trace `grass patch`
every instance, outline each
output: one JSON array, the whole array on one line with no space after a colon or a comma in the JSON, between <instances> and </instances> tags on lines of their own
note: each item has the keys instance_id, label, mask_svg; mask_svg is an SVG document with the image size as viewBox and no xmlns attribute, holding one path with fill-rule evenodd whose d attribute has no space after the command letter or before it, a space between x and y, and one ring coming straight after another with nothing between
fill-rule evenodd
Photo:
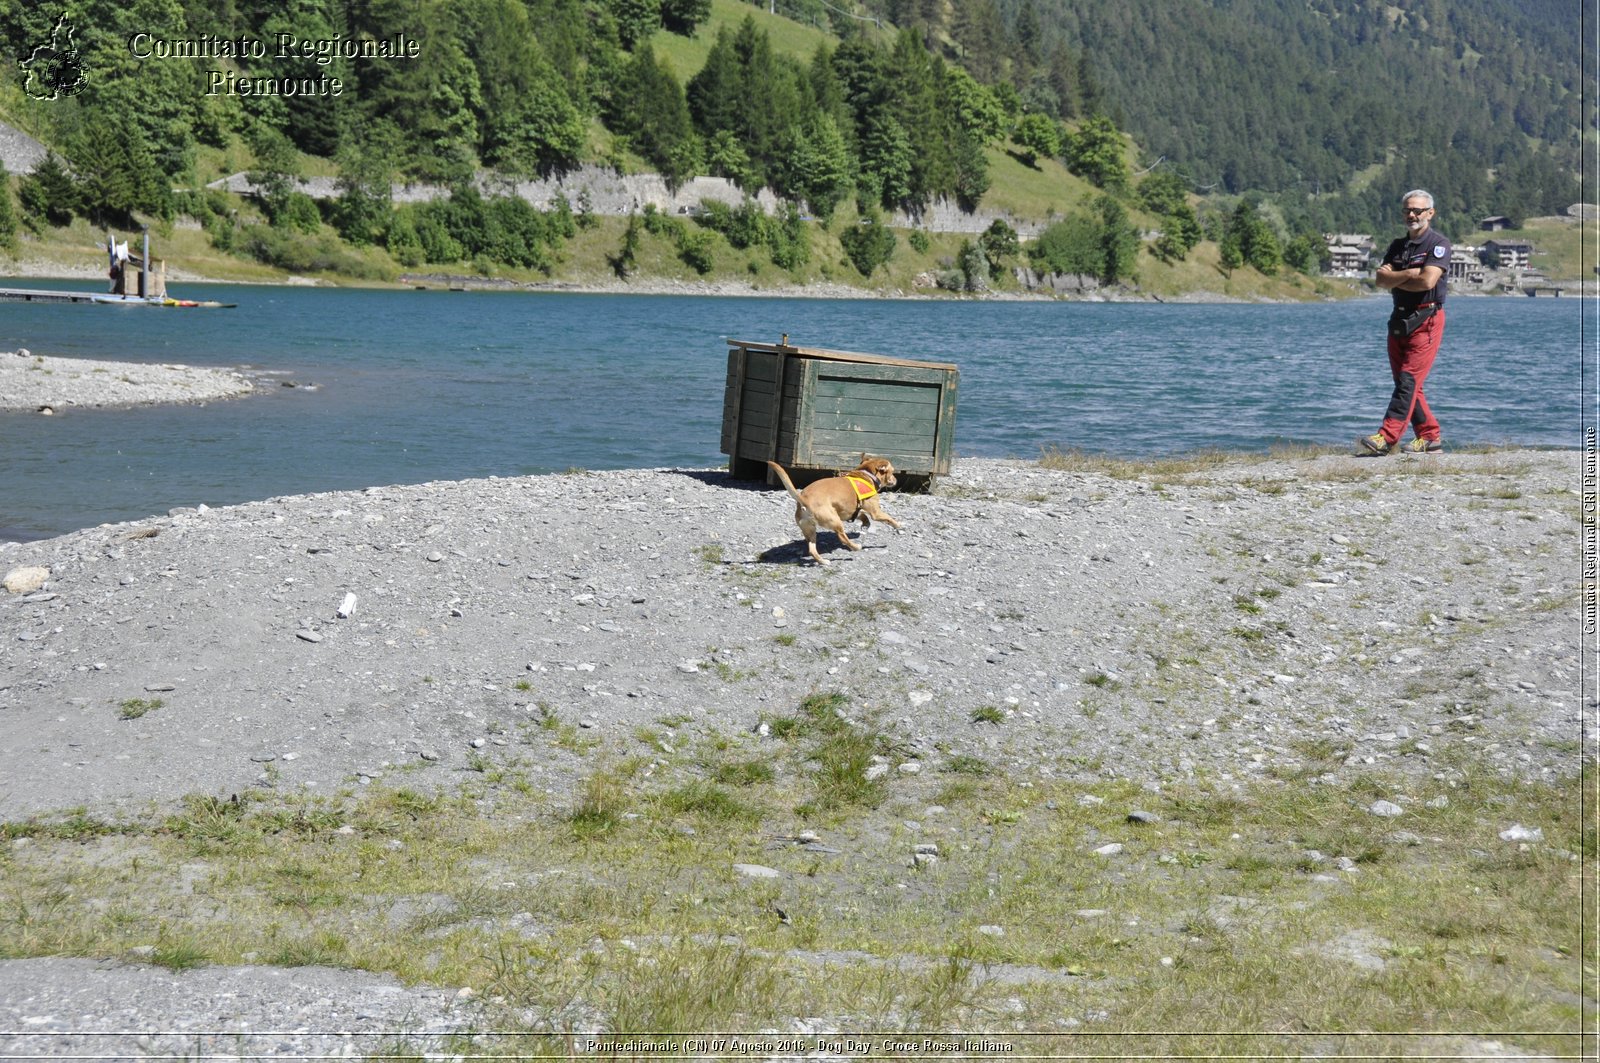
<instances>
[{"instance_id":1,"label":"grass patch","mask_svg":"<svg viewBox=\"0 0 1600 1063\"><path fill-rule=\"evenodd\" d=\"M798 1017L821 1016L833 1029L1031 1030L1030 1053L1295 1056L1317 1030L1316 1052L1402 1057L1420 1050L1408 1030L1516 1031L1522 1051L1572 1056L1591 1016L1582 1000L1595 943L1582 926L1578 890L1594 876L1596 832L1579 807L1600 800L1595 774L1534 784L1455 764L1445 780L1374 771L1307 786L1269 779L1142 789L1130 783L989 775L977 759L952 757L937 790L834 805L822 838L837 852L815 854L776 839L799 832L782 808L815 799L828 742L845 738L888 752L887 742L843 695L817 693L794 709L795 734L762 759L808 768L767 778L730 759L730 776L701 778L702 764L619 762L591 772L562 800L501 788L482 799L375 785L332 797L254 791L231 801L196 796L159 814L109 825L75 812L0 827L0 958L59 955L141 960L177 970L208 964L332 965L391 974L409 984L471 987L506 1004L506 1032L539 1031L580 1006L586 1021L612 1032L790 1029ZM907 812L937 799L939 862L913 871ZM1541 827L1545 841L1523 847L1497 838L1510 821ZM1332 739L1302 738L1293 749L1310 762L1340 757ZM1400 801L1407 816L1383 822L1366 810L1376 795ZM742 880L731 863L774 866L780 879ZM1157 813L1158 822L1134 828L1123 820L1129 806ZM478 1051L537 1043L482 1038ZM693 818L694 831L669 829L664 816ZM1116 857L1091 852L1111 839L1126 843Z\"/></svg>"},{"instance_id":2,"label":"grass patch","mask_svg":"<svg viewBox=\"0 0 1600 1063\"><path fill-rule=\"evenodd\" d=\"M771 733L782 740L805 743L804 759L811 772L812 795L796 809L805 816L825 814L854 806L874 807L883 799L887 772L873 770L892 747L888 739L867 725L850 720L844 713L849 701L842 693L813 693L802 700L795 715L770 722Z\"/></svg>"},{"instance_id":3,"label":"grass patch","mask_svg":"<svg viewBox=\"0 0 1600 1063\"><path fill-rule=\"evenodd\" d=\"M940 768L943 773L980 777L987 777L996 773L993 767L986 761L979 757L966 754L952 755Z\"/></svg>"},{"instance_id":4,"label":"grass patch","mask_svg":"<svg viewBox=\"0 0 1600 1063\"><path fill-rule=\"evenodd\" d=\"M164 706L164 701L160 699L129 698L121 702L119 706L119 718L123 720L136 720Z\"/></svg>"},{"instance_id":5,"label":"grass patch","mask_svg":"<svg viewBox=\"0 0 1600 1063\"><path fill-rule=\"evenodd\" d=\"M697 780L674 787L663 794L660 799L661 808L672 814L691 815L713 821L758 820L763 816L760 809L739 799L727 789L712 783Z\"/></svg>"},{"instance_id":6,"label":"grass patch","mask_svg":"<svg viewBox=\"0 0 1600 1063\"><path fill-rule=\"evenodd\" d=\"M745 787L772 783L776 777L776 771L769 761L756 759L722 761L716 765L712 772L712 777L716 782L726 785Z\"/></svg>"}]
</instances>

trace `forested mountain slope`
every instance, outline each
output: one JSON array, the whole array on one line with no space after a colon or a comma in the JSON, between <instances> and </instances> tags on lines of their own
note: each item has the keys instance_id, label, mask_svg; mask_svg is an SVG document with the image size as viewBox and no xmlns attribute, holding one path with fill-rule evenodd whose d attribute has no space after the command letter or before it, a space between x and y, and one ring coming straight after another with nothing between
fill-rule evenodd
<instances>
[{"instance_id":1,"label":"forested mountain slope","mask_svg":"<svg viewBox=\"0 0 1600 1063\"><path fill-rule=\"evenodd\" d=\"M1581 191L1576 182L1581 136L1596 131L1595 94L1582 101L1583 66L1579 3L1562 0L1087 0L998 0L1024 55L1047 56L1060 48L1077 57L1078 96L1089 96L1139 141L1150 163L1160 157L1190 173L1199 189L1286 195L1325 215L1329 227L1359 227L1378 207L1419 183L1436 191L1445 210L1518 215L1550 213L1580 198L1594 202L1593 184ZM1049 85L1035 85L1032 93L1050 102Z\"/></svg>"},{"instance_id":2,"label":"forested mountain slope","mask_svg":"<svg viewBox=\"0 0 1600 1063\"><path fill-rule=\"evenodd\" d=\"M1460 232L1488 213L1526 219L1594 196L1576 177L1582 143L1594 134L1594 101L1584 102L1578 7L1562 0L842 0L81 0L69 11L26 0L0 0L0 47L17 61L0 65L0 115L59 154L16 186L22 223L36 231L82 218L107 225L185 214L201 222L214 248L287 269L316 270L347 245L373 249L368 265L380 274L425 263L551 271L593 222L580 196L546 211L503 191L515 177L568 173L585 164L658 173L674 188L698 174L725 177L750 194L767 189L784 202L777 218L722 211L689 228L647 217L630 224L612 268L626 273L642 222L700 274L717 269L718 256L769 245L771 266L797 280L814 250L870 276L896 253L896 238L875 221L942 203L1050 224L1052 238L1021 250L1007 225L958 250L965 285L981 288L1025 254L1033 266L1115 282L1137 272L1141 247L1170 267L1204 241L1215 243L1224 269L1316 271L1322 231L1381 231L1402 191L1422 184L1437 193L1443 226ZM413 181L452 189L447 199L395 206L392 190ZM339 196L313 203L295 182L311 175L337 178ZM254 191L242 202L206 184L243 169ZM43 69L81 73L67 93L40 93ZM929 257L926 233L909 244Z\"/></svg>"}]
</instances>

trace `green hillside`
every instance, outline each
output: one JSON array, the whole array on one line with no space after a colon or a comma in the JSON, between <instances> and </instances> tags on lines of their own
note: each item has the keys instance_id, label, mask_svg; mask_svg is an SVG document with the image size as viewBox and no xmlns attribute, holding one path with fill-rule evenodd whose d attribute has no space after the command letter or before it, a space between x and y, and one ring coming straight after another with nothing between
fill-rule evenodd
<instances>
[{"instance_id":1,"label":"green hillside","mask_svg":"<svg viewBox=\"0 0 1600 1063\"><path fill-rule=\"evenodd\" d=\"M1190 174L1196 186L1238 194L1251 190L1271 194L1324 230L1367 231L1401 193L1420 184L1435 192L1444 214L1465 220L1495 214L1523 217L1556 213L1574 201L1596 202L1593 173L1581 189L1578 178L1581 144L1594 142L1597 115L1592 60L1582 56L1582 6L1562 0L1434 0L1401 4L1376 0L1000 0L1012 24L1037 26L1036 55L1060 46L1083 58L1078 80L1091 83L1096 105L1107 109L1138 139L1149 163L1160 158Z\"/></svg>"},{"instance_id":2,"label":"green hillside","mask_svg":"<svg viewBox=\"0 0 1600 1063\"><path fill-rule=\"evenodd\" d=\"M1155 19L1159 70L1128 51L1138 20L1091 4L1017 5L861 4L877 23L807 0L781 5L811 21L796 21L742 0L331 0L135 3L88 0L72 20L83 90L68 98L37 100L24 67L0 67L0 117L47 142L62 161L13 185L12 221L0 210L0 244L37 256L83 248L83 232L153 222L173 253L214 275L313 274L376 282L418 272L531 280L674 278L747 281L765 287L825 281L891 290L1007 291L1018 266L1095 276L1109 286L1163 296L1198 290L1250 297L1309 297L1343 290L1313 279L1320 229L1384 231L1405 154L1386 140L1366 144L1380 159L1344 173L1343 188L1268 187L1271 172L1243 189L1227 128L1270 128L1288 66L1309 69L1323 42L1270 0L1120 7ZM699 173L727 176L751 192L766 187L796 205L773 219L726 211L697 220L589 216L580 202L548 213L467 187L485 169L510 177L562 171L583 163L663 176L673 185ZM1197 121L1194 71L1217 70L1242 25L1289 59L1260 63L1261 95L1209 95L1216 122ZM1050 230L1035 247L1001 225L979 237L890 229L889 211L919 212L940 202ZM1357 140L1336 96L1300 131L1323 155L1247 151L1244 157L1337 174ZM1517 189L1520 216L1570 198L1555 149L1538 165L1506 160L1487 189ZM287 30L292 40L336 45L322 56L266 48L253 55L152 58L148 41L274 41ZM16 0L0 0L0 37L17 56L52 36L51 13ZM389 190L418 179L456 189L447 201L391 207ZM1565 135L1543 105L1571 102L1554 88L1507 119ZM358 41L409 41L428 62L350 54ZM261 194L246 198L203 189L207 181L247 170ZM294 190L296 178L338 177L339 196L316 203ZM1443 185L1441 215L1467 226L1477 203L1450 206L1462 186ZM338 95L287 95L279 86L339 80ZM246 94L209 91L221 75L273 90ZM1469 53L1473 69L1501 69L1502 57L1480 48ZM1554 37L1530 31L1517 40L1541 56ZM1199 183L1218 164L1238 179ZM1149 85L1166 83L1173 98L1158 105ZM1449 20L1463 40L1477 23ZM142 58L129 42L145 33Z\"/></svg>"}]
</instances>

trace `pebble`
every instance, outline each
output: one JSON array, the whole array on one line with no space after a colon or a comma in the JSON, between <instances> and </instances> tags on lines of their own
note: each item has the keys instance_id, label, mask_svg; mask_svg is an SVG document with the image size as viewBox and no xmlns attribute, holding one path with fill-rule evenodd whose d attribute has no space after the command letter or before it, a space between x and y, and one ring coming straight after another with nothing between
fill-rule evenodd
<instances>
[{"instance_id":1,"label":"pebble","mask_svg":"<svg viewBox=\"0 0 1600 1063\"><path fill-rule=\"evenodd\" d=\"M743 877L757 879L776 879L781 877L781 871L763 865L740 863L736 863L731 866L735 873Z\"/></svg>"},{"instance_id":2,"label":"pebble","mask_svg":"<svg viewBox=\"0 0 1600 1063\"><path fill-rule=\"evenodd\" d=\"M309 643L318 643L323 641L323 636L319 633L315 631L307 629L296 630L296 637Z\"/></svg>"},{"instance_id":3,"label":"pebble","mask_svg":"<svg viewBox=\"0 0 1600 1063\"><path fill-rule=\"evenodd\" d=\"M1368 810L1371 814L1383 817L1397 817L1404 814L1404 809L1395 803L1385 800L1379 800L1370 805Z\"/></svg>"},{"instance_id":4,"label":"pebble","mask_svg":"<svg viewBox=\"0 0 1600 1063\"><path fill-rule=\"evenodd\" d=\"M1502 841L1524 841L1529 842L1542 841L1544 836L1541 828L1528 828L1520 824L1514 824L1497 835Z\"/></svg>"}]
</instances>

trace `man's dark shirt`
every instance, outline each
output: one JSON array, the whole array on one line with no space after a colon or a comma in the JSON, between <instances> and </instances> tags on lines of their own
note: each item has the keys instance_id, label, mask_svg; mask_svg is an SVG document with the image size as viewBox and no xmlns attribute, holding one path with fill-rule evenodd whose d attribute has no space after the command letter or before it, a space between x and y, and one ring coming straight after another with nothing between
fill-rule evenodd
<instances>
[{"instance_id":1,"label":"man's dark shirt","mask_svg":"<svg viewBox=\"0 0 1600 1063\"><path fill-rule=\"evenodd\" d=\"M1448 240L1431 226L1415 241L1409 235L1393 240L1385 253L1383 261L1398 270L1412 269L1420 266L1433 265L1440 268L1441 276L1435 287L1428 291L1403 291L1397 288L1390 290L1395 308L1409 311L1424 303L1444 305L1452 247Z\"/></svg>"}]
</instances>

